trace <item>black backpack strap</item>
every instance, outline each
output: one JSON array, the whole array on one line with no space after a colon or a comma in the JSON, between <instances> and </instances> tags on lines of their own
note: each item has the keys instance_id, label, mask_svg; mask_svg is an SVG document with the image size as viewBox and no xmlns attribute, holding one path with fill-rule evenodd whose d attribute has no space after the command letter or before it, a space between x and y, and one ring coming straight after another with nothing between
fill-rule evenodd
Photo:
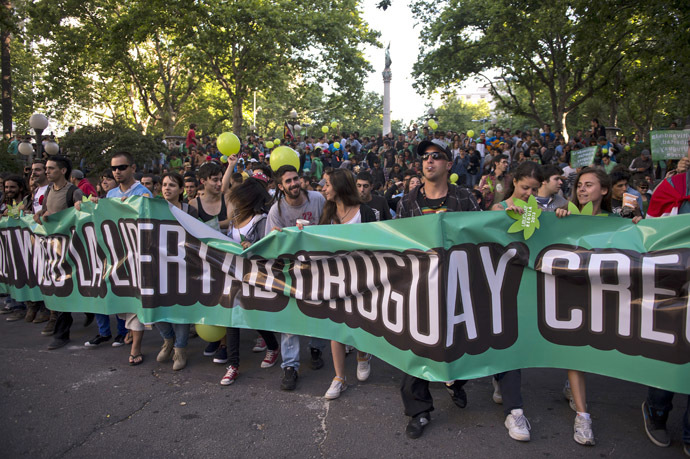
<instances>
[{"instance_id":1,"label":"black backpack strap","mask_svg":"<svg viewBox=\"0 0 690 459\"><path fill-rule=\"evenodd\" d=\"M68 208L74 206L74 194L78 189L78 187L70 183L68 189L66 199L66 203Z\"/></svg>"}]
</instances>

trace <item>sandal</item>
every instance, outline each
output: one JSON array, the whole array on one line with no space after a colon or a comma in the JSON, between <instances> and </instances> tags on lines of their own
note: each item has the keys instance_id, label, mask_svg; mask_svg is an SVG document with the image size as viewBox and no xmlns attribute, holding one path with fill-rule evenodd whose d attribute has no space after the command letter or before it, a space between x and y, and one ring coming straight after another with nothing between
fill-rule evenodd
<instances>
[{"instance_id":1,"label":"sandal","mask_svg":"<svg viewBox=\"0 0 690 459\"><path fill-rule=\"evenodd\" d=\"M133 338L131 332L132 331L128 331L125 337L124 342L126 344L130 344L133 342Z\"/></svg>"},{"instance_id":2,"label":"sandal","mask_svg":"<svg viewBox=\"0 0 690 459\"><path fill-rule=\"evenodd\" d=\"M131 366L135 366L140 364L144 362L143 356L142 354L139 354L135 355L130 355L129 358L129 365Z\"/></svg>"}]
</instances>

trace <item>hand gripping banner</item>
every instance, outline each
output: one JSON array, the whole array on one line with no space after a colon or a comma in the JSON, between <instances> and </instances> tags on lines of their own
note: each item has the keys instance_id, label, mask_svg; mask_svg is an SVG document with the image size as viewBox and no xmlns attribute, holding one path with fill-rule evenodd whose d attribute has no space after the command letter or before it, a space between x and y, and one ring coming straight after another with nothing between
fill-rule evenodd
<instances>
[{"instance_id":1,"label":"hand gripping banner","mask_svg":"<svg viewBox=\"0 0 690 459\"><path fill-rule=\"evenodd\" d=\"M690 214L634 223L627 219L572 215L559 220L554 214L542 213L534 234L507 233L516 221L504 212L448 213L377 223L289 228L272 233L245 251L226 237L160 200L134 197L125 201L101 199L98 204L84 203L81 211L70 209L49 217L44 225L36 225L30 216L0 220L0 290L18 300L44 300L49 310L111 313L136 312L142 322L198 323L268 330L333 339L374 355L410 374L436 381L476 378L517 368L546 367L582 370L685 393L690 393L690 317L688 310L690 271Z\"/></svg>"}]
</instances>

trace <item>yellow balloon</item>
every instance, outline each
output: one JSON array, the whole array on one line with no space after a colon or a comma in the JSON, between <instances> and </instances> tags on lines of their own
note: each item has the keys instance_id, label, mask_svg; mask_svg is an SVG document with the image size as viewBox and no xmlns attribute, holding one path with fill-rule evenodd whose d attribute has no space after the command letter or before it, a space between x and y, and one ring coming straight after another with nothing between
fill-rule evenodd
<instances>
[{"instance_id":1,"label":"yellow balloon","mask_svg":"<svg viewBox=\"0 0 690 459\"><path fill-rule=\"evenodd\" d=\"M451 184L455 184L458 181L459 177L457 173L454 173L450 175L450 180Z\"/></svg>"},{"instance_id":2,"label":"yellow balloon","mask_svg":"<svg viewBox=\"0 0 690 459\"><path fill-rule=\"evenodd\" d=\"M321 129L323 133L328 133L329 129L329 127L327 126L323 126Z\"/></svg>"},{"instance_id":3,"label":"yellow balloon","mask_svg":"<svg viewBox=\"0 0 690 459\"><path fill-rule=\"evenodd\" d=\"M473 138L475 134L473 130L469 130L468 132L467 130L467 136L471 138Z\"/></svg>"},{"instance_id":4,"label":"yellow balloon","mask_svg":"<svg viewBox=\"0 0 690 459\"><path fill-rule=\"evenodd\" d=\"M280 146L273 151L270 156L270 166L273 171L277 171L281 166L286 165L292 165L295 169L299 170L300 166L300 159L299 155L296 151L289 147L285 146Z\"/></svg>"},{"instance_id":5,"label":"yellow balloon","mask_svg":"<svg viewBox=\"0 0 690 459\"><path fill-rule=\"evenodd\" d=\"M277 138L275 140L274 138L273 144L275 145L279 145L281 144L281 140Z\"/></svg>"},{"instance_id":6,"label":"yellow balloon","mask_svg":"<svg viewBox=\"0 0 690 459\"><path fill-rule=\"evenodd\" d=\"M221 340L225 336L227 328L213 325L196 324L195 328L197 333L199 337L208 342L216 342Z\"/></svg>"},{"instance_id":7,"label":"yellow balloon","mask_svg":"<svg viewBox=\"0 0 690 459\"><path fill-rule=\"evenodd\" d=\"M228 157L224 155L220 157L220 161L223 163L227 163L228 161Z\"/></svg>"},{"instance_id":8,"label":"yellow balloon","mask_svg":"<svg viewBox=\"0 0 690 459\"><path fill-rule=\"evenodd\" d=\"M337 121L333 121L331 124L331 126L334 130L335 129L338 127L338 123Z\"/></svg>"},{"instance_id":9,"label":"yellow balloon","mask_svg":"<svg viewBox=\"0 0 690 459\"><path fill-rule=\"evenodd\" d=\"M435 120L433 120L433 119L429 121L429 125L432 129L436 130L438 127L438 125Z\"/></svg>"},{"instance_id":10,"label":"yellow balloon","mask_svg":"<svg viewBox=\"0 0 690 459\"><path fill-rule=\"evenodd\" d=\"M265 147L269 149L272 149L274 147L274 143L270 141L268 141L265 143Z\"/></svg>"},{"instance_id":11,"label":"yellow balloon","mask_svg":"<svg viewBox=\"0 0 690 459\"><path fill-rule=\"evenodd\" d=\"M340 144L339 142L335 142L333 145L336 149L340 149Z\"/></svg>"},{"instance_id":12,"label":"yellow balloon","mask_svg":"<svg viewBox=\"0 0 690 459\"><path fill-rule=\"evenodd\" d=\"M237 154L240 151L241 145L239 138L235 134L231 132L226 132L221 134L218 138L216 142L218 150L224 155L229 156Z\"/></svg>"}]
</instances>

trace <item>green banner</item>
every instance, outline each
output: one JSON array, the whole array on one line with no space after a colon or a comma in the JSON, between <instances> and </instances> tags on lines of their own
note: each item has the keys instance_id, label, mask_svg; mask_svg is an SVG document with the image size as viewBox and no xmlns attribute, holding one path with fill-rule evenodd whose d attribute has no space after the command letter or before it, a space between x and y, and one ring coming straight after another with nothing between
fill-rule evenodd
<instances>
[{"instance_id":1,"label":"green banner","mask_svg":"<svg viewBox=\"0 0 690 459\"><path fill-rule=\"evenodd\" d=\"M594 162L595 155L599 146L593 146L585 148L578 150L572 150L570 154L571 161L570 162L571 167L576 168L586 167L592 165Z\"/></svg>"},{"instance_id":2,"label":"green banner","mask_svg":"<svg viewBox=\"0 0 690 459\"><path fill-rule=\"evenodd\" d=\"M670 159L674 160L679 159L688 155L688 142L690 139L690 128L683 130L659 130L650 132L650 138L652 158L655 161Z\"/></svg>"},{"instance_id":3,"label":"green banner","mask_svg":"<svg viewBox=\"0 0 690 459\"><path fill-rule=\"evenodd\" d=\"M573 215L558 220L553 213L534 214L540 225L527 241L524 232L507 233L516 221L504 212L450 213L360 225L318 226L274 232L245 251L224 236L159 199L132 198L123 203L118 200L102 200L96 205L85 202L81 211L70 209L49 217L42 227L28 217L0 221L0 290L19 300L44 300L51 310L107 313L136 312L143 322L199 323L269 330L333 339L371 353L410 374L436 381L476 378L517 368L548 367L582 370L687 393L690 376L690 318L688 308L690 277L690 214L634 223L627 219Z\"/></svg>"}]
</instances>

